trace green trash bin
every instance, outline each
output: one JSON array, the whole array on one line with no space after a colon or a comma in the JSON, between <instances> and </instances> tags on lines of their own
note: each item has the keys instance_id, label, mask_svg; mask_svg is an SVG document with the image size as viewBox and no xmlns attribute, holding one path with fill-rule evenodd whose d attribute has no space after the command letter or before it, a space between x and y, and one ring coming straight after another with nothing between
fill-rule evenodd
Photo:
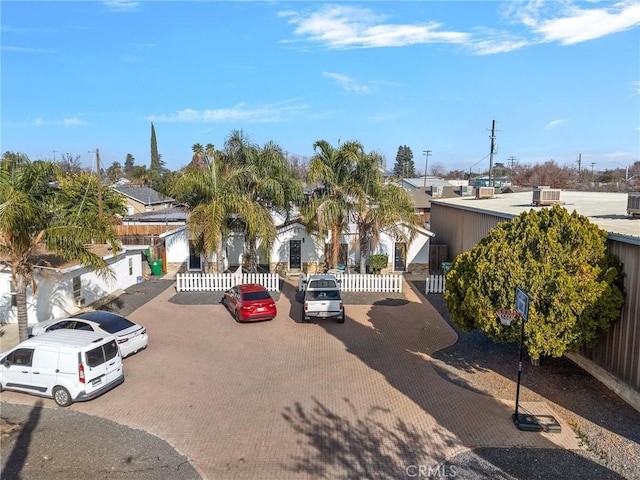
<instances>
[{"instance_id":1,"label":"green trash bin","mask_svg":"<svg viewBox=\"0 0 640 480\"><path fill-rule=\"evenodd\" d=\"M157 276L161 276L162 274L162 261L163 260L159 259L157 260L153 260L149 262L152 272L153 275Z\"/></svg>"}]
</instances>

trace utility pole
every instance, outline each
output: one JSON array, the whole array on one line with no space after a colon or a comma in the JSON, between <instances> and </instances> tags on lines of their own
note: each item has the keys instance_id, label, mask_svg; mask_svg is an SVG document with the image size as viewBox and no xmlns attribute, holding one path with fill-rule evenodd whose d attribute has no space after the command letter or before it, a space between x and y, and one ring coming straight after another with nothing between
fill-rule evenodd
<instances>
[{"instance_id":1,"label":"utility pole","mask_svg":"<svg viewBox=\"0 0 640 480\"><path fill-rule=\"evenodd\" d=\"M53 155L53 161L55 164L56 158L56 156L57 150L54 150L52 151Z\"/></svg>"},{"instance_id":2,"label":"utility pole","mask_svg":"<svg viewBox=\"0 0 640 480\"><path fill-rule=\"evenodd\" d=\"M578 167L578 175L580 175L581 171L581 154L578 154L578 161L577 159Z\"/></svg>"},{"instance_id":3,"label":"utility pole","mask_svg":"<svg viewBox=\"0 0 640 480\"><path fill-rule=\"evenodd\" d=\"M510 181L512 181L513 171L513 167L516 161L516 157L512 156L511 155L508 159L509 168L510 176Z\"/></svg>"},{"instance_id":4,"label":"utility pole","mask_svg":"<svg viewBox=\"0 0 640 480\"><path fill-rule=\"evenodd\" d=\"M589 165L591 165L591 173L593 176L594 171L594 167L596 163L594 162L593 162Z\"/></svg>"},{"instance_id":5,"label":"utility pole","mask_svg":"<svg viewBox=\"0 0 640 480\"><path fill-rule=\"evenodd\" d=\"M490 139L491 139L490 150L490 156L489 177L489 186L495 187L495 181L493 175L493 159L495 148L495 118L492 122L491 134Z\"/></svg>"},{"instance_id":6,"label":"utility pole","mask_svg":"<svg viewBox=\"0 0 640 480\"><path fill-rule=\"evenodd\" d=\"M426 187L426 181L428 169L428 157L431 155L432 151L430 150L424 150L423 153L425 156L425 173L423 187Z\"/></svg>"}]
</instances>

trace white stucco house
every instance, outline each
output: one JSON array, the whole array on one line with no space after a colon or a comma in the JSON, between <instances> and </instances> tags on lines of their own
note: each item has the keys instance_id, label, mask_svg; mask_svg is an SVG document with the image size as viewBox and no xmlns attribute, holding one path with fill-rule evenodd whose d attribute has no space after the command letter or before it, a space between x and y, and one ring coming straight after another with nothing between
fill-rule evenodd
<instances>
[{"instance_id":1,"label":"white stucco house","mask_svg":"<svg viewBox=\"0 0 640 480\"><path fill-rule=\"evenodd\" d=\"M103 245L96 245L93 250L107 262L112 272L110 276L103 278L93 271L76 263L63 263L48 255L48 263L43 262L34 268L34 277L37 287L36 293L30 285L27 291L28 323L30 324L66 316L142 281L142 254L140 250L126 250L115 255ZM9 269L0 263L0 323L17 323L17 308L15 304L15 290Z\"/></svg>"}]
</instances>

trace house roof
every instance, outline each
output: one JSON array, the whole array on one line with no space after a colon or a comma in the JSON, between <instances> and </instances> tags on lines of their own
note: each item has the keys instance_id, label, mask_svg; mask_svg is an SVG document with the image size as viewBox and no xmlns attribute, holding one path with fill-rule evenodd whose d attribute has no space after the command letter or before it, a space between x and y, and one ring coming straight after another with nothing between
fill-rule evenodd
<instances>
[{"instance_id":1,"label":"house roof","mask_svg":"<svg viewBox=\"0 0 640 480\"><path fill-rule=\"evenodd\" d=\"M447 185L442 187L441 193L432 192L432 188L431 186L415 188L416 189L407 190L414 203L415 208L421 209L424 208L430 208L431 201L434 199L445 198L456 198L461 195L455 191L455 187L451 185Z\"/></svg>"},{"instance_id":2,"label":"house roof","mask_svg":"<svg viewBox=\"0 0 640 480\"><path fill-rule=\"evenodd\" d=\"M144 186L114 185L111 187L118 192L140 203L147 205L152 205L161 203L174 202L173 198L164 195L148 187Z\"/></svg>"},{"instance_id":3,"label":"house roof","mask_svg":"<svg viewBox=\"0 0 640 480\"><path fill-rule=\"evenodd\" d=\"M452 184L447 180L442 179L437 177L427 176L428 177L409 178L401 178L396 182L401 185L405 184L413 188L422 188L432 186L452 186Z\"/></svg>"},{"instance_id":4,"label":"house roof","mask_svg":"<svg viewBox=\"0 0 640 480\"><path fill-rule=\"evenodd\" d=\"M189 215L189 209L186 207L171 207L154 211L142 212L130 215L123 218L124 224L128 221L145 222L186 222Z\"/></svg>"},{"instance_id":5,"label":"house roof","mask_svg":"<svg viewBox=\"0 0 640 480\"><path fill-rule=\"evenodd\" d=\"M579 214L587 217L590 221L609 233L610 238L621 241L640 245L640 218L632 218L627 213L628 194L624 193L571 191L561 189L560 196L561 205L570 212L575 211ZM462 209L485 213L489 213L502 218L510 219L524 212L545 207L532 207L533 191L524 192L498 194L489 199L477 199L473 197L463 197L448 199L433 199L432 202L437 204L452 205Z\"/></svg>"},{"instance_id":6,"label":"house roof","mask_svg":"<svg viewBox=\"0 0 640 480\"><path fill-rule=\"evenodd\" d=\"M35 267L54 269L60 271L66 270L71 268L80 266L80 263L76 261L65 261L60 257L48 251L43 246L37 248L30 258ZM90 251L104 259L106 259L114 255L113 251L105 244L98 244L90 246ZM7 257L0 256L0 264L6 264Z\"/></svg>"}]
</instances>

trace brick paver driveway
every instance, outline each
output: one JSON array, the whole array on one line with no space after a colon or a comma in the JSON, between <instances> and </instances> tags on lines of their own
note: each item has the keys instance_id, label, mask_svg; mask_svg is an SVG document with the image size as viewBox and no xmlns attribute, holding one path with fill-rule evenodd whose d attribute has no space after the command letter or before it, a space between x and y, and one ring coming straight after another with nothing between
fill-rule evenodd
<instances>
[{"instance_id":1,"label":"brick paver driveway","mask_svg":"<svg viewBox=\"0 0 640 480\"><path fill-rule=\"evenodd\" d=\"M578 447L569 427L563 426L563 434L536 434L516 430L510 420L512 406L449 383L436 374L430 363L430 354L455 342L456 336L435 310L405 283L406 301L380 301L368 306L347 306L347 322L341 325L329 320L299 325L291 319L300 317L301 305L293 301L295 287L287 282L278 302L279 316L271 322L238 325L221 305L178 305L171 302L173 287L131 314L129 318L146 326L150 336L149 349L125 360L126 383L92 402L74 404L71 408L156 434L187 456L203 477L208 479L247 478L272 479L301 478L418 478L418 472L434 471L441 462L464 449L482 446ZM8 393L7 401L36 402L35 397Z\"/></svg>"}]
</instances>

